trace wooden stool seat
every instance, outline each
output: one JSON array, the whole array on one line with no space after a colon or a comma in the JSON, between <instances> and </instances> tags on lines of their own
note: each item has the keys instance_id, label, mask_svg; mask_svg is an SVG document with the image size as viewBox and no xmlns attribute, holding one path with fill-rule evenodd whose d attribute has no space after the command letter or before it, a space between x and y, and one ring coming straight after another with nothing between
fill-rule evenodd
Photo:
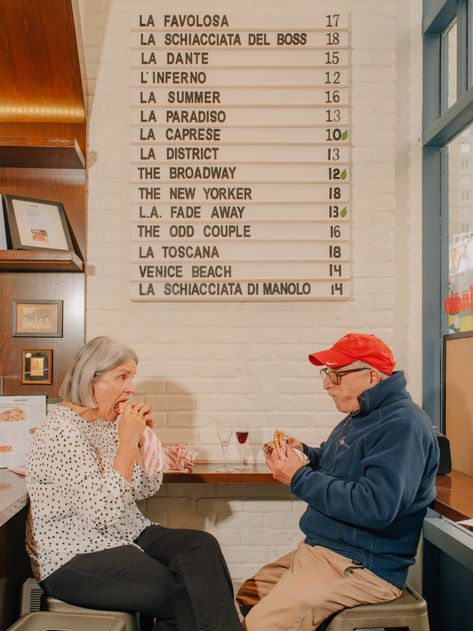
<instances>
[{"instance_id":1,"label":"wooden stool seat","mask_svg":"<svg viewBox=\"0 0 473 631\"><path fill-rule=\"evenodd\" d=\"M369 629L382 628L387 629L405 627L412 631L430 631L426 602L414 589L407 585L405 590L399 598L393 601L376 604L362 605L345 609L335 615L319 627L320 631L352 631L358 629Z\"/></svg>"}]
</instances>

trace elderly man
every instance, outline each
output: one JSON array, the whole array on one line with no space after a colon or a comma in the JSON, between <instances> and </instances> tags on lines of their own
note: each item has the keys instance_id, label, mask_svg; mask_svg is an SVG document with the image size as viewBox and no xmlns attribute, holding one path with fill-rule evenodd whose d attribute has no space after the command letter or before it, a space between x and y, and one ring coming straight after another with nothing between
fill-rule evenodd
<instances>
[{"instance_id":1,"label":"elderly man","mask_svg":"<svg viewBox=\"0 0 473 631\"><path fill-rule=\"evenodd\" d=\"M312 448L288 436L287 459L281 460L274 450L266 460L275 478L290 487L293 494L308 505L299 523L305 537L297 549L263 568L243 584L237 596L242 613L247 614L243 626L248 631L311 631L334 612L361 604L393 600L401 594L409 567L414 561L424 516L435 495L435 476L438 465L438 446L430 419L412 400L406 389L406 381L402 371L393 372L395 364L391 350L383 341L373 335L349 333L326 350L308 355L312 364L323 367L320 372L325 390L345 417L318 448ZM304 467L294 449L302 449L309 460Z\"/></svg>"}]
</instances>

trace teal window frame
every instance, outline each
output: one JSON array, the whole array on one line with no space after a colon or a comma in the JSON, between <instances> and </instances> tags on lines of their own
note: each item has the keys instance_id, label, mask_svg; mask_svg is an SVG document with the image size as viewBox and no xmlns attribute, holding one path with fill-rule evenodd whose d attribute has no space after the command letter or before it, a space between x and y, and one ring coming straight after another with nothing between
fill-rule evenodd
<instances>
[{"instance_id":1,"label":"teal window frame","mask_svg":"<svg viewBox=\"0 0 473 631\"><path fill-rule=\"evenodd\" d=\"M456 135L473 122L473 65L472 34L473 4L467 0L423 0L423 182L423 244L422 249L423 279L423 406L435 425L442 426L443 335L448 333L448 322L442 303L448 294L448 158L445 147ZM446 110L441 111L446 98L448 73L443 68L448 56L442 45L443 34L455 18L457 22L457 101Z\"/></svg>"}]
</instances>

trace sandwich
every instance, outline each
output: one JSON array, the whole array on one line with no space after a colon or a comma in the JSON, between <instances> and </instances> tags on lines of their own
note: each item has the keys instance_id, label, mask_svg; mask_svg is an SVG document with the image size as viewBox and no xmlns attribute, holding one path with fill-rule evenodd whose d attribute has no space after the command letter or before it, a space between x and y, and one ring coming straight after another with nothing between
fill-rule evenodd
<instances>
[{"instance_id":1,"label":"sandwich","mask_svg":"<svg viewBox=\"0 0 473 631\"><path fill-rule=\"evenodd\" d=\"M262 448L264 453L266 457L270 456L274 449L281 460L287 459L287 441L284 434L283 430L275 430L274 432L273 441L270 441L264 444Z\"/></svg>"},{"instance_id":2,"label":"sandwich","mask_svg":"<svg viewBox=\"0 0 473 631\"><path fill-rule=\"evenodd\" d=\"M287 450L288 444L284 432L281 430L275 430L273 440L263 444L262 449L265 457L269 457L275 450L280 460L287 460ZM303 464L307 464L308 460L307 456L299 449L294 449L294 451L300 459Z\"/></svg>"}]
</instances>

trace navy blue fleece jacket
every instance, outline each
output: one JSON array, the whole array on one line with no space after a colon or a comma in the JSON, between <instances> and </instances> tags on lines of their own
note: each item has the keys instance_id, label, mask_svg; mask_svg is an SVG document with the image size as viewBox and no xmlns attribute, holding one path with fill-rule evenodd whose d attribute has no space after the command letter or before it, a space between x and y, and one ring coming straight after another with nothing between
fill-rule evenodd
<instances>
[{"instance_id":1,"label":"navy blue fleece jacket","mask_svg":"<svg viewBox=\"0 0 473 631\"><path fill-rule=\"evenodd\" d=\"M309 505L299 524L308 544L325 546L355 561L400 588L404 588L408 568L414 561L423 521L428 506L435 497L435 479L439 455L437 441L429 417L412 400L407 390L404 374L400 370L359 396L360 409L343 419L319 448L303 447L310 460L310 464L296 472L291 482L291 491Z\"/></svg>"}]
</instances>

